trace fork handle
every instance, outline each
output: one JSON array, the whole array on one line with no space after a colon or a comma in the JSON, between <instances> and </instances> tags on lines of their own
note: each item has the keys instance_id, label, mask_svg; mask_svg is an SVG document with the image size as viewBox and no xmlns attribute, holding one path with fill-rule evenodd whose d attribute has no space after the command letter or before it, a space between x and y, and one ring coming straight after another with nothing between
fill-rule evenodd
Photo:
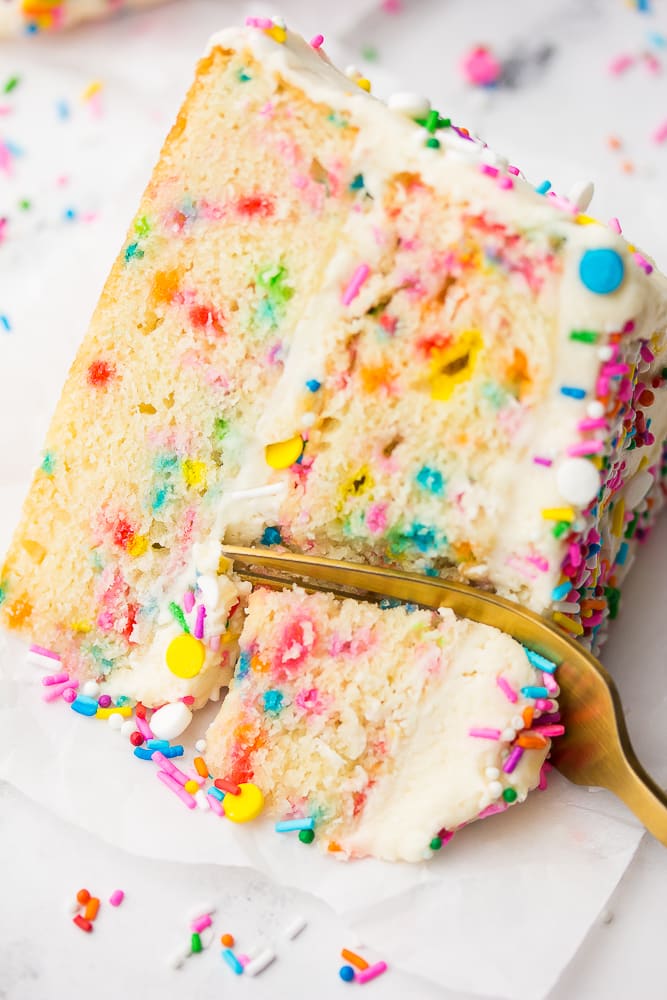
<instances>
[{"instance_id":1,"label":"fork handle","mask_svg":"<svg viewBox=\"0 0 667 1000\"><path fill-rule=\"evenodd\" d=\"M637 759L632 760L626 752L623 757L624 767L615 772L613 781L609 781L609 789L621 799L655 838L667 847L667 796L647 773Z\"/></svg>"}]
</instances>

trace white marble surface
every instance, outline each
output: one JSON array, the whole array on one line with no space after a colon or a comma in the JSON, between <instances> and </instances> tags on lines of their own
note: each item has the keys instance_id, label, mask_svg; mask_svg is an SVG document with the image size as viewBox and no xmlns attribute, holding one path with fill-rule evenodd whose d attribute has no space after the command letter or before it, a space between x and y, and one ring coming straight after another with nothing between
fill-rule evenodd
<instances>
[{"instance_id":1,"label":"white marble surface","mask_svg":"<svg viewBox=\"0 0 667 1000\"><path fill-rule=\"evenodd\" d=\"M0 85L14 71L24 77L13 98L0 98L13 111L0 117L0 136L23 148L12 178L0 173L0 214L9 216L8 240L0 248L0 314L9 318L12 332L0 336L0 509L8 513L0 525L0 547L5 545L24 485L41 447L44 408L29 405L35 395L51 406L156 152L206 36L223 23L265 6L207 0L182 0L169 7L106 27L88 27L62 39L12 43L0 48ZM558 0L539 4L518 0L405 0L399 16L378 10L379 2L284 1L283 13L308 36L318 30L335 39L335 56L364 65L359 51L369 43L377 48L380 60L366 66L381 91L397 84L430 93L444 112L474 128L537 180L548 176L563 193L581 176L596 180L595 215L618 215L630 235L667 266L667 238L664 231L667 148L653 145L649 135L667 114L667 75L651 76L641 61L623 77L611 79L604 68L620 52L638 55L648 48L647 31L667 31L666 4L654 1L655 15L643 17L622 0ZM260 998L344 995L336 974L339 948L354 943L330 910L306 896L297 902L247 871L140 861L62 822L5 785L0 796L0 841L4 858L0 928L0 999L23 1000L97 996L102 1000L124 993L145 999L251 992ZM607 909L612 922L599 921L551 994L551 1000L666 996L662 975L667 853L646 837ZM667 780L664 725L666 705L661 609L667 589L667 524L663 518L630 584L623 615L604 657L620 686L637 750L662 781ZM297 942L279 946L280 961L258 981L235 981L214 953L192 958L180 973L168 972L165 959L184 937L189 906L212 895L224 911L215 929L231 929L247 944L264 933L274 937L295 908L308 915L311 924ZM521 86L484 96L463 87L457 68L460 55L475 42L491 43L501 57L553 45L552 60L540 71L528 57ZM125 888L128 900L117 912L106 906L90 939L84 939L63 914L64 902L84 883L106 896L115 887ZM455 996L394 970L368 988L385 1000ZM49 355L51 378L35 378L27 366L19 379L13 360L27 346ZM94 77L105 82L100 118L78 96ZM548 932L548 899L508 900L508 921L515 905L532 906ZM49 314L69 317L54 343L47 334ZM68 100L72 118L63 124L54 113L55 101ZM611 153L606 142L612 132L624 142L623 152ZM646 661L635 661L636 636L641 632ZM16 212L22 196L34 202L30 212ZM69 206L77 212L73 223L62 218ZM521 961L521 942L507 961ZM620 168L625 159L635 166L631 175Z\"/></svg>"}]
</instances>

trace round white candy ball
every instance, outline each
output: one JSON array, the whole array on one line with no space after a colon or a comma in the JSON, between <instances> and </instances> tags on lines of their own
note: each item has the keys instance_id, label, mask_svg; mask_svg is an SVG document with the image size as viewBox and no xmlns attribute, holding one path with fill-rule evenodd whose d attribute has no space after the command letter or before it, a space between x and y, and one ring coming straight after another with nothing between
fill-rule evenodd
<instances>
[{"instance_id":1,"label":"round white candy ball","mask_svg":"<svg viewBox=\"0 0 667 1000\"><path fill-rule=\"evenodd\" d=\"M99 684L93 680L88 680L82 685L81 692L84 695L91 698L97 698L99 694L100 690Z\"/></svg>"},{"instance_id":2,"label":"round white candy ball","mask_svg":"<svg viewBox=\"0 0 667 1000\"><path fill-rule=\"evenodd\" d=\"M150 727L155 737L159 739L171 740L182 734L189 725L192 719L192 712L183 702L177 701L166 705L159 709L151 716Z\"/></svg>"},{"instance_id":3,"label":"round white candy ball","mask_svg":"<svg viewBox=\"0 0 667 1000\"><path fill-rule=\"evenodd\" d=\"M587 505L598 493L600 486L600 475L598 470L589 460L579 457L572 457L561 462L556 471L556 481L558 490L563 499L582 507Z\"/></svg>"},{"instance_id":4,"label":"round white candy ball","mask_svg":"<svg viewBox=\"0 0 667 1000\"><path fill-rule=\"evenodd\" d=\"M653 475L645 469L630 479L626 484L624 494L625 506L626 510L634 510L642 501L652 486L654 481Z\"/></svg>"},{"instance_id":5,"label":"round white candy ball","mask_svg":"<svg viewBox=\"0 0 667 1000\"><path fill-rule=\"evenodd\" d=\"M491 799L498 799L501 795L503 791L503 784L499 781L492 781L487 787L487 792Z\"/></svg>"},{"instance_id":6,"label":"round white candy ball","mask_svg":"<svg viewBox=\"0 0 667 1000\"><path fill-rule=\"evenodd\" d=\"M196 741L195 745L195 749L198 753L202 754L206 752L207 745L206 740L202 739Z\"/></svg>"}]
</instances>

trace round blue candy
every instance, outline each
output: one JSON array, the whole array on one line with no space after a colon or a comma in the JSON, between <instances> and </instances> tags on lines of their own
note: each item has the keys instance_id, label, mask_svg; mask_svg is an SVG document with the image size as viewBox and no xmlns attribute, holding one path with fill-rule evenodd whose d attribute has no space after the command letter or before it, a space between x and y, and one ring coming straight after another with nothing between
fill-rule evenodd
<instances>
[{"instance_id":1,"label":"round blue candy","mask_svg":"<svg viewBox=\"0 0 667 1000\"><path fill-rule=\"evenodd\" d=\"M624 276L624 263L622 258L615 250L608 248L588 249L582 256L579 267L579 273L582 283L591 291L598 294L608 294L616 290L620 285Z\"/></svg>"},{"instance_id":2,"label":"round blue candy","mask_svg":"<svg viewBox=\"0 0 667 1000\"><path fill-rule=\"evenodd\" d=\"M342 980L346 982L351 982L354 978L355 973L353 968L349 965L343 965L339 970L339 975Z\"/></svg>"}]
</instances>

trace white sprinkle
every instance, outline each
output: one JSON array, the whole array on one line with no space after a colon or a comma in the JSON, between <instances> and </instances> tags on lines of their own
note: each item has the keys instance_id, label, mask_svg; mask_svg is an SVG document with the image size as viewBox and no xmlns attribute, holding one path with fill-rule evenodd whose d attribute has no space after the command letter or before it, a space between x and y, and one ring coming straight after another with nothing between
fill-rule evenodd
<instances>
[{"instance_id":1,"label":"white sprinkle","mask_svg":"<svg viewBox=\"0 0 667 1000\"><path fill-rule=\"evenodd\" d=\"M499 778L500 772L498 768L491 766L485 769L485 775L490 781L494 781Z\"/></svg>"},{"instance_id":2,"label":"white sprinkle","mask_svg":"<svg viewBox=\"0 0 667 1000\"><path fill-rule=\"evenodd\" d=\"M92 698L97 698L100 692L99 684L93 680L88 680L81 686L81 693L86 696Z\"/></svg>"},{"instance_id":3,"label":"white sprinkle","mask_svg":"<svg viewBox=\"0 0 667 1000\"><path fill-rule=\"evenodd\" d=\"M278 15L272 15L271 19L274 25L283 29L286 29L286 21L282 16Z\"/></svg>"},{"instance_id":4,"label":"white sprinkle","mask_svg":"<svg viewBox=\"0 0 667 1000\"><path fill-rule=\"evenodd\" d=\"M426 118L431 108L431 103L427 98L414 92L398 92L390 96L387 103L390 109L411 118Z\"/></svg>"},{"instance_id":5,"label":"white sprinkle","mask_svg":"<svg viewBox=\"0 0 667 1000\"><path fill-rule=\"evenodd\" d=\"M524 728L524 721L522 716L518 715L513 717L511 721L511 725L514 729L519 731Z\"/></svg>"},{"instance_id":6,"label":"white sprinkle","mask_svg":"<svg viewBox=\"0 0 667 1000\"><path fill-rule=\"evenodd\" d=\"M212 927L208 927L199 932L202 945L202 948L205 949L209 947L213 942L215 938L215 933Z\"/></svg>"},{"instance_id":7,"label":"white sprinkle","mask_svg":"<svg viewBox=\"0 0 667 1000\"><path fill-rule=\"evenodd\" d=\"M192 720L192 711L181 701L166 704L151 715L150 727L155 737L159 739L171 740L181 735L187 728Z\"/></svg>"},{"instance_id":8,"label":"white sprinkle","mask_svg":"<svg viewBox=\"0 0 667 1000\"><path fill-rule=\"evenodd\" d=\"M306 427L311 427L315 423L316 417L314 413L309 411L304 413L301 417L300 422L301 426Z\"/></svg>"},{"instance_id":9,"label":"white sprinkle","mask_svg":"<svg viewBox=\"0 0 667 1000\"><path fill-rule=\"evenodd\" d=\"M276 958L276 954L272 949L267 947L255 958L248 963L244 968L244 973L251 976L255 976L265 970Z\"/></svg>"},{"instance_id":10,"label":"white sprinkle","mask_svg":"<svg viewBox=\"0 0 667 1000\"><path fill-rule=\"evenodd\" d=\"M581 609L580 604L576 602L558 601L552 603L551 610L554 611L558 611L562 613L579 613Z\"/></svg>"},{"instance_id":11,"label":"white sprinkle","mask_svg":"<svg viewBox=\"0 0 667 1000\"><path fill-rule=\"evenodd\" d=\"M65 909L66 914L78 914L81 908L80 905L76 899L71 899L66 901L64 909Z\"/></svg>"},{"instance_id":12,"label":"white sprinkle","mask_svg":"<svg viewBox=\"0 0 667 1000\"><path fill-rule=\"evenodd\" d=\"M204 604L207 610L212 610L218 607L220 596L220 585L215 576L208 574L203 574L197 578L197 587L201 595Z\"/></svg>"},{"instance_id":13,"label":"white sprinkle","mask_svg":"<svg viewBox=\"0 0 667 1000\"><path fill-rule=\"evenodd\" d=\"M26 655L26 661L34 665L47 669L52 672L56 668L61 666L61 662L60 657L56 658L47 656L30 649Z\"/></svg>"},{"instance_id":14,"label":"white sprinkle","mask_svg":"<svg viewBox=\"0 0 667 1000\"><path fill-rule=\"evenodd\" d=\"M594 400L588 404L586 411L588 416L594 419L596 419L604 415L604 407L602 403L598 400Z\"/></svg>"},{"instance_id":15,"label":"white sprinkle","mask_svg":"<svg viewBox=\"0 0 667 1000\"><path fill-rule=\"evenodd\" d=\"M361 75L358 69L355 65L351 64L345 68L344 72L346 77L351 80L355 80Z\"/></svg>"},{"instance_id":16,"label":"white sprinkle","mask_svg":"<svg viewBox=\"0 0 667 1000\"><path fill-rule=\"evenodd\" d=\"M224 499L229 500L252 499L256 497L271 496L278 495L287 491L287 486L285 482L279 482L253 488L233 490L223 493Z\"/></svg>"},{"instance_id":17,"label":"white sprinkle","mask_svg":"<svg viewBox=\"0 0 667 1000\"><path fill-rule=\"evenodd\" d=\"M496 799L500 797L503 791L503 784L499 781L493 781L487 786L487 790L488 794L492 799Z\"/></svg>"},{"instance_id":18,"label":"white sprinkle","mask_svg":"<svg viewBox=\"0 0 667 1000\"><path fill-rule=\"evenodd\" d=\"M203 811L207 811L211 809L210 808L209 796L200 789L199 791L195 793L194 797L198 807Z\"/></svg>"},{"instance_id":19,"label":"white sprinkle","mask_svg":"<svg viewBox=\"0 0 667 1000\"><path fill-rule=\"evenodd\" d=\"M501 732L501 741L506 742L513 742L517 734L515 729L508 727ZM522 729L523 727L523 721L522 723Z\"/></svg>"},{"instance_id":20,"label":"white sprinkle","mask_svg":"<svg viewBox=\"0 0 667 1000\"><path fill-rule=\"evenodd\" d=\"M217 912L217 904L209 900L205 900L202 902L200 901L197 905L190 908L187 914L187 918L190 922L205 914L211 916Z\"/></svg>"},{"instance_id":21,"label":"white sprinkle","mask_svg":"<svg viewBox=\"0 0 667 1000\"><path fill-rule=\"evenodd\" d=\"M307 925L307 921L305 917L299 915L292 920L284 930L284 935L287 939L292 940L296 938L305 928Z\"/></svg>"},{"instance_id":22,"label":"white sprinkle","mask_svg":"<svg viewBox=\"0 0 667 1000\"><path fill-rule=\"evenodd\" d=\"M635 510L644 499L654 482L654 477L649 471L643 470L630 479L625 485L624 498L626 510Z\"/></svg>"},{"instance_id":23,"label":"white sprinkle","mask_svg":"<svg viewBox=\"0 0 667 1000\"><path fill-rule=\"evenodd\" d=\"M608 361L612 358L614 354L614 350L611 346L607 345L603 345L598 349L597 353L600 360L604 361Z\"/></svg>"},{"instance_id":24,"label":"white sprinkle","mask_svg":"<svg viewBox=\"0 0 667 1000\"><path fill-rule=\"evenodd\" d=\"M167 963L171 969L180 969L191 953L190 946L186 947L182 946L177 950L175 950L169 958Z\"/></svg>"},{"instance_id":25,"label":"white sprinkle","mask_svg":"<svg viewBox=\"0 0 667 1000\"><path fill-rule=\"evenodd\" d=\"M119 730L121 735L128 739L137 730L134 720L126 720L118 713L110 714L108 721L111 727Z\"/></svg>"},{"instance_id":26,"label":"white sprinkle","mask_svg":"<svg viewBox=\"0 0 667 1000\"><path fill-rule=\"evenodd\" d=\"M567 200L574 204L578 212L585 212L590 204L594 194L594 184L590 181L580 181L575 183L568 193Z\"/></svg>"},{"instance_id":27,"label":"white sprinkle","mask_svg":"<svg viewBox=\"0 0 667 1000\"><path fill-rule=\"evenodd\" d=\"M207 748L207 743L205 739L201 739L196 741L195 746L196 751L201 754L205 753Z\"/></svg>"},{"instance_id":28,"label":"white sprinkle","mask_svg":"<svg viewBox=\"0 0 667 1000\"><path fill-rule=\"evenodd\" d=\"M487 146L482 149L480 156L480 161L491 166L497 167L500 170L504 171L510 163L506 158L499 154L489 147Z\"/></svg>"}]
</instances>

